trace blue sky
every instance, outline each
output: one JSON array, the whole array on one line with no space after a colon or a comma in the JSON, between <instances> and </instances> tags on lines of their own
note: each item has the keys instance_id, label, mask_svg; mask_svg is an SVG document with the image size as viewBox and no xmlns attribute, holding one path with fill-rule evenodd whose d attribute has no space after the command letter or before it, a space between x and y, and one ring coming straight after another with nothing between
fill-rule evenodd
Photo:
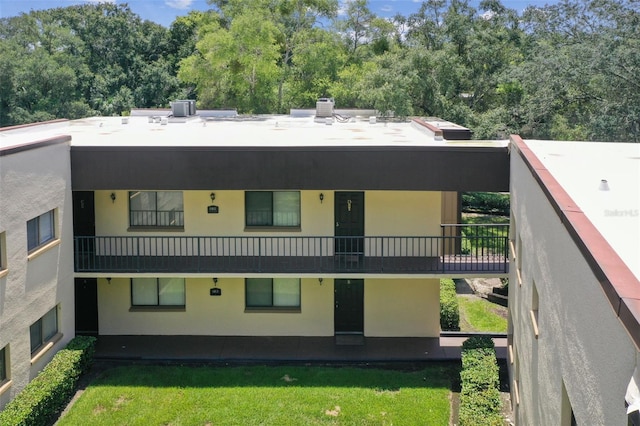
<instances>
[{"instance_id":1,"label":"blue sky","mask_svg":"<svg viewBox=\"0 0 640 426\"><path fill-rule=\"evenodd\" d=\"M167 27L174 21L177 16L185 15L191 10L206 10L211 7L203 0L131 0L127 1L111 0L111 2L122 3L128 3L132 11L144 19L153 21ZM6 17L15 16L23 12L27 13L31 10L37 10L58 7L64 7L77 4L98 2L87 0L0 0L0 17ZM369 8L379 16L392 16L398 13L407 16L420 8L421 1L413 0L369 0ZM521 11L528 5L542 6L546 3L554 3L558 1L550 0L502 0L505 6ZM471 4L477 6L480 0L470 0Z\"/></svg>"}]
</instances>

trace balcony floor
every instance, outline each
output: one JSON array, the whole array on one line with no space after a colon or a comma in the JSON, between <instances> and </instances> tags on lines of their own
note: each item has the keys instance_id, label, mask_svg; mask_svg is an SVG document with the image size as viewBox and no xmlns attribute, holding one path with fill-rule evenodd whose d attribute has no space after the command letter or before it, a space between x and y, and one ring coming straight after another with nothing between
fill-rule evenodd
<instances>
[{"instance_id":1,"label":"balcony floor","mask_svg":"<svg viewBox=\"0 0 640 426\"><path fill-rule=\"evenodd\" d=\"M472 273L485 274L506 274L509 270L503 256L479 256L455 255L440 257L411 257L407 256L389 257L364 256L356 254L323 257L305 256L240 256L218 257L190 256L93 256L89 262L81 257L76 259L76 272L105 272L128 273L156 272L161 273L318 273L407 274L468 274Z\"/></svg>"},{"instance_id":2,"label":"balcony floor","mask_svg":"<svg viewBox=\"0 0 640 426\"><path fill-rule=\"evenodd\" d=\"M460 360L461 346L466 337L364 338L359 345L338 345L335 337L234 336L124 336L99 336L96 348L95 358L99 359L156 361L161 360L175 360L201 362L411 362L453 360ZM498 358L506 358L506 337L494 337Z\"/></svg>"}]
</instances>

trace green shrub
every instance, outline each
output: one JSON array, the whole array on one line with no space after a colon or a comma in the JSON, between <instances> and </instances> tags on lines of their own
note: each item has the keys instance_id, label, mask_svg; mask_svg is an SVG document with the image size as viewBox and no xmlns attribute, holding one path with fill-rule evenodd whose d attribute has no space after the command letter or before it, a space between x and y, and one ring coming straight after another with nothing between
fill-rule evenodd
<instances>
[{"instance_id":1,"label":"green shrub","mask_svg":"<svg viewBox=\"0 0 640 426\"><path fill-rule=\"evenodd\" d=\"M455 285L454 281L451 279L440 279L440 320L441 330L448 331L460 331L459 322L459 309Z\"/></svg>"},{"instance_id":2,"label":"green shrub","mask_svg":"<svg viewBox=\"0 0 640 426\"><path fill-rule=\"evenodd\" d=\"M60 350L38 375L10 402L0 414L0 425L7 426L19 426L46 425L50 424L54 416L63 409L73 395L78 379L82 373L87 371L92 362L95 346L95 337L79 336L69 342L66 348Z\"/></svg>"},{"instance_id":3,"label":"green shrub","mask_svg":"<svg viewBox=\"0 0 640 426\"><path fill-rule=\"evenodd\" d=\"M478 192L466 192L461 195L462 203L462 211L466 212L503 215L508 216L510 208L510 199L508 193Z\"/></svg>"},{"instance_id":4,"label":"green shrub","mask_svg":"<svg viewBox=\"0 0 640 426\"><path fill-rule=\"evenodd\" d=\"M474 336L463 342L462 352L461 389L459 415L459 426L498 426L504 424L501 414L501 404L499 388L499 374L494 343L490 337L482 336Z\"/></svg>"}]
</instances>

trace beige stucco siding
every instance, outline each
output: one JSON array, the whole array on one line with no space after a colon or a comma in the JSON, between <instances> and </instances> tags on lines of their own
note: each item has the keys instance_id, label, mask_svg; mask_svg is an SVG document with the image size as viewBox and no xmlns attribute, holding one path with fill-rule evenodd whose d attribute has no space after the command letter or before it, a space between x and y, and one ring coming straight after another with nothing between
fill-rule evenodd
<instances>
[{"instance_id":1,"label":"beige stucco siding","mask_svg":"<svg viewBox=\"0 0 640 426\"><path fill-rule=\"evenodd\" d=\"M562 407L562 394L563 382L578 424L601 425L627 424L623 398L636 362L637 352L629 336L614 312L597 279L544 194L519 155L512 155L511 172L511 203L517 229L512 234L516 248L517 264L521 264L522 285L518 284L516 265L510 270L510 305L513 333L513 344L518 361L510 368L520 383L520 405L516 407L517 423L523 425L563 425L566 420L567 407ZM535 338L530 314L534 297L534 284L538 294L538 318L539 338Z\"/></svg>"},{"instance_id":2,"label":"beige stucco siding","mask_svg":"<svg viewBox=\"0 0 640 426\"><path fill-rule=\"evenodd\" d=\"M255 312L245 310L244 277L218 275L222 296L209 296L209 291L213 284L211 276L186 278L186 309L182 312L155 311L151 312L131 311L130 281L128 277L114 277L109 284L104 278L98 281L99 325L101 334L151 334L240 335L329 336L334 334L333 314L334 306L333 279L325 278L321 286L316 277L301 279L301 312ZM244 191L184 191L184 230L154 232L134 230L128 231L128 191L114 191L117 199L113 203L110 196L112 191L95 191L96 235L151 236L155 235L198 236L332 236L334 232L334 191L301 191L301 226L299 230L245 230ZM439 288L437 279L365 279L365 335L370 336L437 336L439 332ZM385 191L367 191L365 195L365 236L440 236L441 193L437 192ZM219 214L207 214L207 206L211 204L210 192L215 192L215 205L219 206ZM320 192L324 197L320 203Z\"/></svg>"},{"instance_id":3,"label":"beige stucco siding","mask_svg":"<svg viewBox=\"0 0 640 426\"><path fill-rule=\"evenodd\" d=\"M440 332L439 313L439 279L366 279L365 284L364 305L365 333L366 337L438 337Z\"/></svg>"},{"instance_id":4,"label":"beige stucco siding","mask_svg":"<svg viewBox=\"0 0 640 426\"><path fill-rule=\"evenodd\" d=\"M7 270L0 279L0 348L7 348L11 385L0 394L0 409L21 390L74 335L72 206L71 193L69 146L65 142L0 156L0 234L4 232ZM58 305L58 329L62 336L56 343L32 364L29 328L46 313ZM27 221L39 216L54 209L55 237L38 255L29 255L27 248Z\"/></svg>"},{"instance_id":5,"label":"beige stucco siding","mask_svg":"<svg viewBox=\"0 0 640 426\"><path fill-rule=\"evenodd\" d=\"M249 234L288 236L330 236L334 234L334 191L301 191L301 230L293 232L279 231L273 233L262 231L257 232L245 230L244 201L245 191L213 191L183 191L184 209L184 232L163 232L159 234L235 236ZM411 236L440 235L441 201L440 192L409 191L366 191L365 196L365 235L376 236L388 235L395 236ZM128 230L128 191L95 191L96 235L111 236L136 235ZM207 206L212 204L210 197L211 192L215 193L216 198L213 204L219 207L219 214L207 214ZM117 197L113 203L109 195L113 192ZM319 197L321 192L324 198L321 204ZM155 233L145 232L142 235L152 235Z\"/></svg>"},{"instance_id":6,"label":"beige stucco siding","mask_svg":"<svg viewBox=\"0 0 640 426\"><path fill-rule=\"evenodd\" d=\"M131 299L130 280L126 278L112 278L110 283L105 279L98 279L99 320L100 334L109 335L127 334L140 335L173 335L300 336L330 336L334 334L334 288L332 279L324 279L321 285L317 278L302 278L301 283L301 303L300 312L256 312L245 310L245 286L243 278L220 278L217 285L222 291L222 296L209 296L209 289L215 286L211 278L185 278L186 304L184 311L131 311ZM365 279L364 291L365 335L371 337L436 337L439 333L439 287L437 279Z\"/></svg>"},{"instance_id":7,"label":"beige stucco siding","mask_svg":"<svg viewBox=\"0 0 640 426\"><path fill-rule=\"evenodd\" d=\"M98 279L99 321L100 333L108 335L127 334L152 335L156 334L195 335L258 335L291 336L301 335L314 336L324 336L333 334L333 316L325 314L333 305L333 286L331 280L324 281L322 286L315 278L301 279L301 305L300 312L257 312L245 311L245 284L242 278L220 278L217 285L222 291L222 296L210 296L208 291L215 286L211 278L189 278L185 279L186 303L184 312L131 312L130 280L125 278L113 278L110 284L104 279Z\"/></svg>"}]
</instances>

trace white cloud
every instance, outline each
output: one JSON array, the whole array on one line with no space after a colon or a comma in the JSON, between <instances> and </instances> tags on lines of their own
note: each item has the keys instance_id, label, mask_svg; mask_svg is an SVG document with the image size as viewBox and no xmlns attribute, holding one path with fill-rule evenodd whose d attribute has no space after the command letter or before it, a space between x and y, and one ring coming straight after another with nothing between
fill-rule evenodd
<instances>
[{"instance_id":1,"label":"white cloud","mask_svg":"<svg viewBox=\"0 0 640 426\"><path fill-rule=\"evenodd\" d=\"M85 0L85 2L90 3L114 3L117 1L115 0Z\"/></svg>"},{"instance_id":2,"label":"white cloud","mask_svg":"<svg viewBox=\"0 0 640 426\"><path fill-rule=\"evenodd\" d=\"M193 3L193 0L165 0L165 4L168 6L172 8L179 9L186 9L190 8L192 3Z\"/></svg>"},{"instance_id":3,"label":"white cloud","mask_svg":"<svg viewBox=\"0 0 640 426\"><path fill-rule=\"evenodd\" d=\"M380 11L386 13L392 12L393 11L393 7L390 5L385 5L381 7L380 6Z\"/></svg>"}]
</instances>

